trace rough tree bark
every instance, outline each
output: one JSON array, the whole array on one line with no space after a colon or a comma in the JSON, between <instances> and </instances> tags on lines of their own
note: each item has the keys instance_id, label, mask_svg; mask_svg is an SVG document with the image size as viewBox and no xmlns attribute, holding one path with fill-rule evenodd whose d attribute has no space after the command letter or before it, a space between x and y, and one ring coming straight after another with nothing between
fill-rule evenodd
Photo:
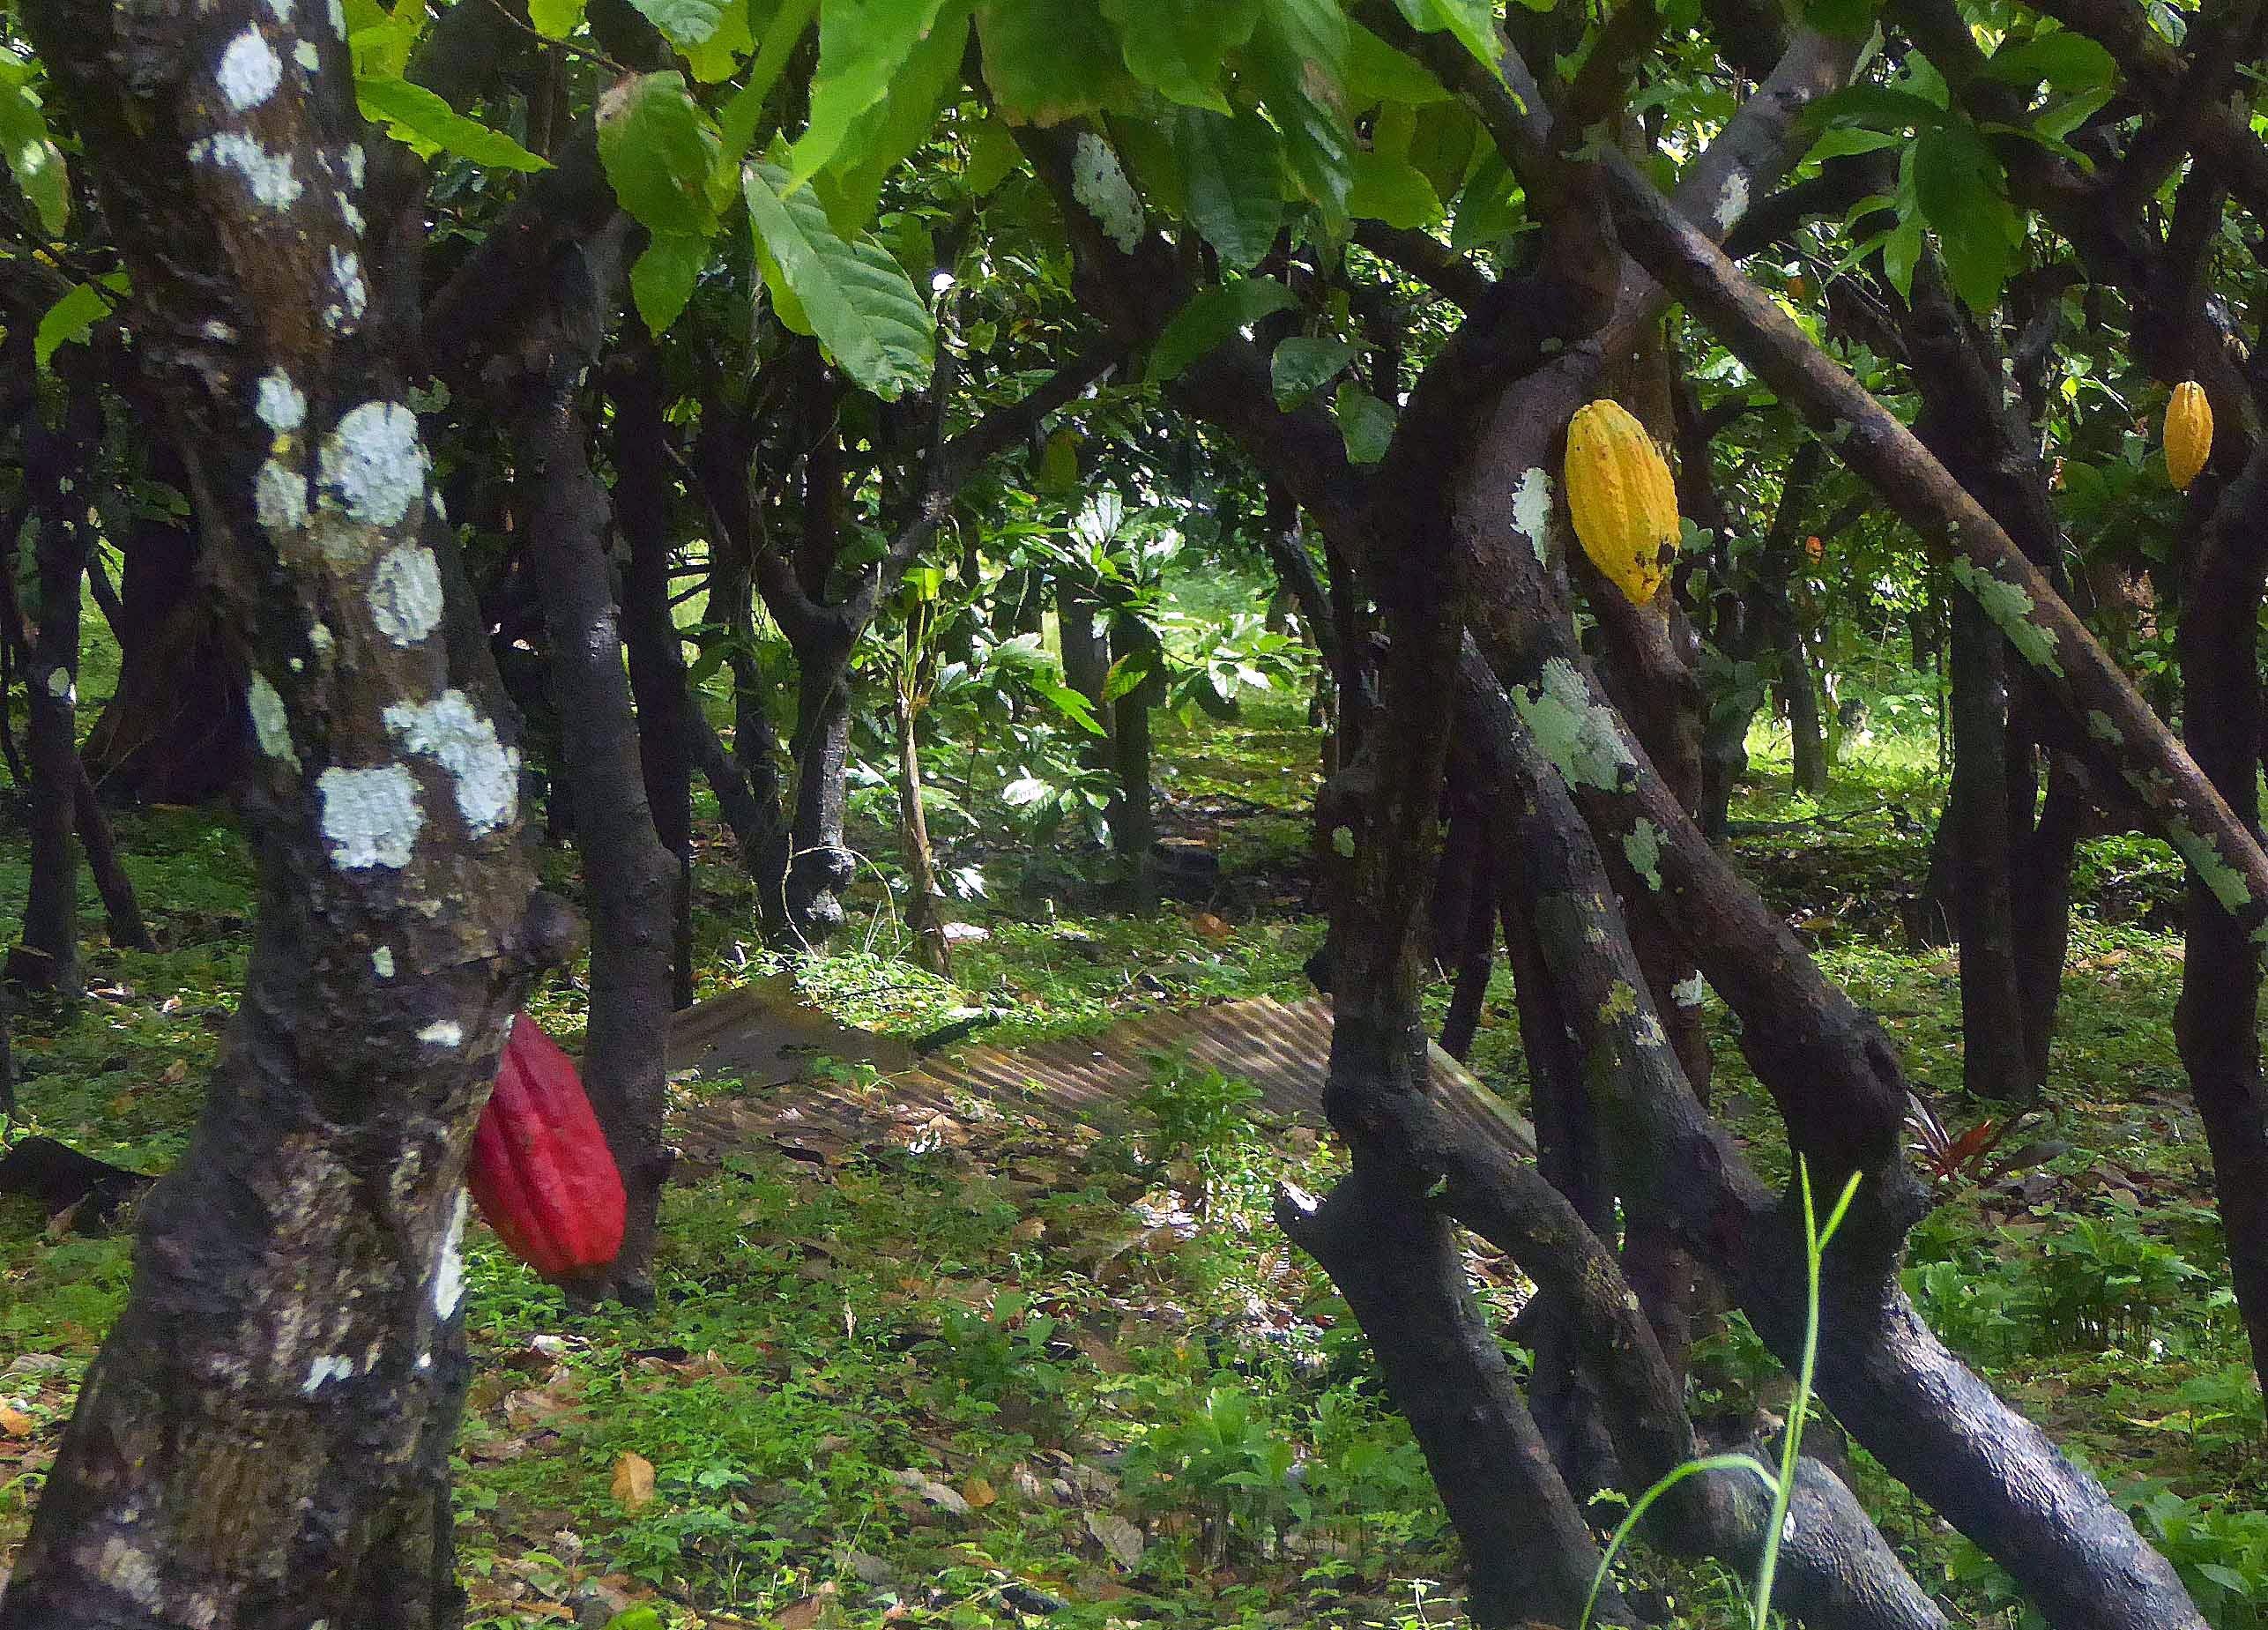
<instances>
[{"instance_id":1,"label":"rough tree bark","mask_svg":"<svg viewBox=\"0 0 2268 1630\"><path fill-rule=\"evenodd\" d=\"M608 495L587 465L587 428L577 404L581 385L602 341L617 279L618 234L567 257L545 302L551 315L522 339L520 372L506 404L557 697L592 926L590 1017L583 1065L584 1081L623 1180L628 1202L623 1244L615 1262L583 1288L638 1306L652 1302L651 1266L659 1194L671 1164L663 1136L667 1090L663 1055L670 1007L673 867L649 813L606 547L613 520Z\"/></svg>"},{"instance_id":2,"label":"rough tree bark","mask_svg":"<svg viewBox=\"0 0 2268 1630\"><path fill-rule=\"evenodd\" d=\"M359 133L346 41L312 13L305 38L271 7L242 0L126 12L86 0L44 0L24 10L132 270L144 352L159 368L186 448L202 536L227 564L228 614L247 636L258 770L246 804L261 873L258 924L247 982L196 1136L178 1167L145 1202L133 1291L86 1381L0 1612L7 1630L261 1623L423 1630L455 1622L447 1467L460 1403L464 1160L509 1022L533 971L567 954L573 920L534 888L517 843L517 754L496 723L493 668L442 584L459 582L447 532L428 523L429 463L383 339L363 329L368 296L348 210ZM305 48L316 67L282 71Z\"/></svg>"}]
</instances>

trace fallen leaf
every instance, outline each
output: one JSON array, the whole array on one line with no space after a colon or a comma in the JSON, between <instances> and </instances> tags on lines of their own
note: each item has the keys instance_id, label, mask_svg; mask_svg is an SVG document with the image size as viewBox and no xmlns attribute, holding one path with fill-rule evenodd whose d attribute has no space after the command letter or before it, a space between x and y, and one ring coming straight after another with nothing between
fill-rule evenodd
<instances>
[{"instance_id":1,"label":"fallen leaf","mask_svg":"<svg viewBox=\"0 0 2268 1630\"><path fill-rule=\"evenodd\" d=\"M972 1476L964 1481L960 1491L968 1506L975 1509L982 1509L994 1504L999 1497L993 1486L982 1477Z\"/></svg>"},{"instance_id":2,"label":"fallen leaf","mask_svg":"<svg viewBox=\"0 0 2268 1630\"><path fill-rule=\"evenodd\" d=\"M1235 931L1232 926L1217 915L1208 912L1199 912L1191 919L1191 926L1200 935L1216 943L1223 942L1233 937Z\"/></svg>"},{"instance_id":3,"label":"fallen leaf","mask_svg":"<svg viewBox=\"0 0 2268 1630\"><path fill-rule=\"evenodd\" d=\"M0 1433L19 1438L31 1436L36 1429L36 1424L29 1415L8 1404L0 1403Z\"/></svg>"},{"instance_id":4,"label":"fallen leaf","mask_svg":"<svg viewBox=\"0 0 2268 1630\"><path fill-rule=\"evenodd\" d=\"M185 1059L175 1058L159 1078L165 1085L178 1085L186 1082L189 1073L189 1065Z\"/></svg>"},{"instance_id":5,"label":"fallen leaf","mask_svg":"<svg viewBox=\"0 0 2268 1630\"><path fill-rule=\"evenodd\" d=\"M908 1469L893 1474L900 1485L917 1494L926 1502L956 1515L967 1515L971 1510L970 1504L956 1491L919 1471Z\"/></svg>"},{"instance_id":6,"label":"fallen leaf","mask_svg":"<svg viewBox=\"0 0 2268 1630\"><path fill-rule=\"evenodd\" d=\"M628 1511L635 1513L651 1501L654 1496L655 1468L650 1461L634 1452L626 1452L618 1459L613 1469L611 1487L613 1498Z\"/></svg>"},{"instance_id":7,"label":"fallen leaf","mask_svg":"<svg viewBox=\"0 0 2268 1630\"><path fill-rule=\"evenodd\" d=\"M796 1600L779 1611L776 1616L783 1630L813 1630L822 1616L827 1604L826 1598L833 1593L833 1586L828 1585L820 1591Z\"/></svg>"}]
</instances>

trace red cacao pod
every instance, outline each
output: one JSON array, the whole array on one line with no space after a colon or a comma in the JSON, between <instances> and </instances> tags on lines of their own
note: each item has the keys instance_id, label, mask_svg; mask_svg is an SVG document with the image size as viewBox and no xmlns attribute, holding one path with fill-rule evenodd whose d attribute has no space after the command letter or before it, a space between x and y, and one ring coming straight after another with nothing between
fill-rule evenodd
<instances>
[{"instance_id":1,"label":"red cacao pod","mask_svg":"<svg viewBox=\"0 0 2268 1630\"><path fill-rule=\"evenodd\" d=\"M509 1249L547 1278L565 1279L612 1262L619 1251L624 1232L626 1196L620 1175L573 1061L524 1011L515 1016L489 1102L475 1132L466 1181L481 1213Z\"/></svg>"}]
</instances>

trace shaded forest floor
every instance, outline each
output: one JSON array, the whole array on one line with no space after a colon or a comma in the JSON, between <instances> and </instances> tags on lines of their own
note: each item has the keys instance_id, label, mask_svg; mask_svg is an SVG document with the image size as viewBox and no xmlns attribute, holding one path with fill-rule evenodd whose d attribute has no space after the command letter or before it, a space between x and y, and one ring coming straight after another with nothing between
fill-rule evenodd
<instances>
[{"instance_id":1,"label":"shaded forest floor","mask_svg":"<svg viewBox=\"0 0 2268 1630\"><path fill-rule=\"evenodd\" d=\"M1420 1457L1376 1396L1365 1353L1335 1296L1265 1220L1273 1181L1328 1184L1330 1141L1248 1120L1232 1083L1169 1062L1134 1120L1066 1137L1009 1121L973 1122L938 1148L847 1150L817 1160L753 1146L667 1195L657 1309L575 1314L477 1228L469 1239L468 1327L478 1367L459 1462L459 1547L476 1626L912 1624L1445 1626L1456 1620L1456 1568ZM2167 931L2180 875L2160 845L2122 837L2088 846L2049 1111L1941 1186L1942 1207L1917 1231L1911 1283L1938 1329L2112 1482L2180 1565L2220 1630L2254 1630L2268 1609L2268 1462L2170 1028L2181 946ZM951 863L988 865L990 893L956 912L985 935L962 944L951 986L898 962L896 918L879 884L863 883L837 953L799 969L807 990L844 1021L913 1037L982 1007L988 1044L1095 1028L1128 1012L1255 994L1306 995L1301 964L1320 938L1305 860L1313 744L1301 710L1283 703L1167 735L1161 769L1164 830L1219 856L1218 886L1143 919L1109 913L1075 845L1032 859L1014 841L954 843ZM237 836L213 813L153 810L123 816L119 831L163 951L91 951L89 999L19 1020L23 1122L103 1157L155 1172L179 1156L242 971L251 879ZM1954 1133L1996 1112L1961 1098L1953 963L1904 949L1897 903L1918 882L1937 792L1925 742L1851 743L1825 808L1779 794L1786 768L1763 743L1738 852L1855 997L1878 1014ZM128 1242L51 1229L28 1202L0 1202L0 1567L18 1542L84 1369L128 1286ZM2004 1624L1997 1575L1858 1455L1857 1477L1883 1526L1970 1622ZM703 994L778 966L756 950L729 840L704 822L699 932ZM1702 1366L1724 1411L1776 1393L1777 1372L1736 1318ZM1730 1581L1638 1559L1683 1625L1734 1623ZM1771 1166L1768 1116L1718 1011L1718 1103ZM1509 989L1493 991L1473 1066L1515 1101L1524 1097ZM538 994L538 1016L572 1046L584 999L572 973ZM26 861L16 835L0 840L0 933L13 934ZM1507 1315L1525 1287L1503 1265L1476 1262Z\"/></svg>"}]
</instances>

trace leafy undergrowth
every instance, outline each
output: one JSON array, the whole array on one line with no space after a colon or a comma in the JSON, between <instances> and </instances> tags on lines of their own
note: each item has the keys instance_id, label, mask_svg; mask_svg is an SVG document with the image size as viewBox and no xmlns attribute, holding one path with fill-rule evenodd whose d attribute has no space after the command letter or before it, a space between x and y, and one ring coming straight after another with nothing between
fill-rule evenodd
<instances>
[{"instance_id":1,"label":"leafy undergrowth","mask_svg":"<svg viewBox=\"0 0 2268 1630\"><path fill-rule=\"evenodd\" d=\"M819 1161L751 1145L667 1195L657 1308L576 1313L473 1230L467 1317L477 1371L460 1453L458 1545L479 1626L884 1624L1454 1625L1459 1567L1415 1445L1380 1402L1344 1307L1265 1217L1274 1180L1327 1186L1335 1156L1304 1130L1250 1127L1231 1083L1177 1071L1131 1125L1067 1138L1011 1121L970 1120L965 1138L918 1156L881 1146ZM1946 1340L2105 1477L2179 1566L2219 1630L2260 1630L2268 1611L2268 1442L2230 1301L2205 1153L2169 1031L2181 946L2162 929L2180 875L2157 845L2116 837L2086 846L2049 1106L1949 1167L1915 1241L1908 1287ZM970 928L949 986L898 962L890 899L870 886L835 955L795 964L806 988L844 1021L914 1037L964 1018L998 1044L1090 1030L1128 1013L1253 994L1306 995L1301 964L1319 944L1299 807L1312 785L1311 740L1284 709L1169 734L1164 823L1221 858L1218 888L1141 919L1002 889L956 908ZM26 1122L107 1159L157 1171L178 1157L242 974L249 877L234 835L208 815L159 811L124 817L120 832L165 950L91 953L92 999L19 1022ZM1962 1096L1953 956L1905 949L1899 901L1919 882L1936 795L1912 743L1847 765L1824 805L1784 795L1784 764L1762 750L1736 847L1775 906L1897 1044L1915 1084L1956 1139L2005 1112ZM58 1229L14 1201L0 1206L0 1565L18 1542L86 1364L126 1293L128 1244ZM1855 1449L1853 1472L1888 1535L1962 1621L2016 1629L2004 1579ZM728 844L704 827L698 948L703 994L779 965L756 948ZM1785 1380L1736 1317L1697 1365L1701 1415L1728 1419L1784 1396ZM1767 1171L1785 1168L1769 1110L1714 1000L1715 1102ZM1632 1565L1680 1626L1736 1623L1731 1582L1639 1556ZM1473 1057L1478 1073L1517 1099L1523 1092L1510 983L1499 971ZM551 980L532 1005L566 1039L581 1027L578 969ZM24 855L0 845L0 906L21 899ZM1517 1276L1474 1259L1500 1310L1518 1298Z\"/></svg>"}]
</instances>

